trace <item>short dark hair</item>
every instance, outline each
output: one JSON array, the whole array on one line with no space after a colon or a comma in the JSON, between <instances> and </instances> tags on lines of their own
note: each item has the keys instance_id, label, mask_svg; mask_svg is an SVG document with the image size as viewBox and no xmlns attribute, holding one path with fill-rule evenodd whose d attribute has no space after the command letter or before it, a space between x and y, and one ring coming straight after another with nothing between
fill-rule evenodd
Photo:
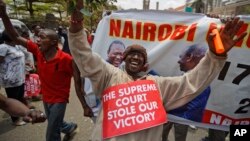
<instances>
[{"instance_id":1,"label":"short dark hair","mask_svg":"<svg viewBox=\"0 0 250 141\"><path fill-rule=\"evenodd\" d=\"M57 33L55 33L57 32L51 29L46 28L40 31L41 32L42 32L46 34L48 38L52 40L56 40L59 41L59 37Z\"/></svg>"},{"instance_id":2,"label":"short dark hair","mask_svg":"<svg viewBox=\"0 0 250 141\"><path fill-rule=\"evenodd\" d=\"M4 30L2 34L2 40L5 42L12 42L13 40L8 36L10 35L8 35L6 30Z\"/></svg>"},{"instance_id":3,"label":"short dark hair","mask_svg":"<svg viewBox=\"0 0 250 141\"><path fill-rule=\"evenodd\" d=\"M125 46L124 43L119 40L114 40L110 45L108 49L107 53L109 53L113 44L119 44L123 46L125 50Z\"/></svg>"}]
</instances>

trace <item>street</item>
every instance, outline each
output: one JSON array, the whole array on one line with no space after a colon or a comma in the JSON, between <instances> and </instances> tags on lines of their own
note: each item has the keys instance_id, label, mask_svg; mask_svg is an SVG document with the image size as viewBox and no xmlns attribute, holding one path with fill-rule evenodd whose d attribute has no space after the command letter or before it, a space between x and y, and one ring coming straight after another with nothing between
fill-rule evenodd
<instances>
[{"instance_id":1,"label":"street","mask_svg":"<svg viewBox=\"0 0 250 141\"><path fill-rule=\"evenodd\" d=\"M9 115L4 112L5 111L0 110L0 141L45 141L45 134L46 130L47 122L43 123L33 124L27 124L23 126L13 126L10 118ZM65 121L70 122L74 122L78 124L80 130L73 140L74 141L88 141L91 134L91 131L93 127L93 123L91 119L89 118L83 117L83 111L75 93L73 80L72 82L71 89L70 102L67 107L66 113L65 116ZM187 141L200 141L203 137L207 136L207 130L205 129L201 129L199 128L198 130L194 130L190 129L189 130L187 138ZM32 104L37 107L36 108L41 110L44 111L43 109L43 105L41 101L37 101L39 102L32 102ZM171 130L169 137L169 141L174 141L173 130ZM1 88L0 93L5 94L5 92L3 88ZM62 136L63 138L63 133Z\"/></svg>"}]
</instances>

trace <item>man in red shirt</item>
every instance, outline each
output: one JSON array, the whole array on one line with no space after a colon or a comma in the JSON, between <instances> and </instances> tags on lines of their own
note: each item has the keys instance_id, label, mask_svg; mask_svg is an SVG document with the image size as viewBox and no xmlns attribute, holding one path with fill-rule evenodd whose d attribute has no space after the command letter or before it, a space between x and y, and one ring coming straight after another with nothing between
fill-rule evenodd
<instances>
[{"instance_id":1,"label":"man in red shirt","mask_svg":"<svg viewBox=\"0 0 250 141\"><path fill-rule=\"evenodd\" d=\"M4 24L5 28L12 39L17 44L21 45L27 48L37 59L37 65L38 73L40 77L43 97L44 106L48 121L47 131L46 136L46 141L61 141L60 131L66 134L65 135L63 141L71 140L74 135L78 131L77 124L73 123L68 123L63 120L66 108L66 104L68 103L70 87L71 79L73 71L72 62L72 57L69 55L61 51L58 47L58 37L56 32L52 30L48 29L43 30L39 32L39 36L37 44L20 36L13 27L8 16L6 12L6 6L4 2L0 0L0 16Z\"/></svg>"}]
</instances>

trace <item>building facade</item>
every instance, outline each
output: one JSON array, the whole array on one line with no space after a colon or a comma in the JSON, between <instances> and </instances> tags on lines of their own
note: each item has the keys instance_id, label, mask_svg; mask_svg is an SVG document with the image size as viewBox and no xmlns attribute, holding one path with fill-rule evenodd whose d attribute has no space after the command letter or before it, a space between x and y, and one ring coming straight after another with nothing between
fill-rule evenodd
<instances>
[{"instance_id":1,"label":"building facade","mask_svg":"<svg viewBox=\"0 0 250 141\"><path fill-rule=\"evenodd\" d=\"M213 0L213 7L210 12L207 13L216 14L222 16L228 16L245 15L250 15L250 0Z\"/></svg>"},{"instance_id":2,"label":"building facade","mask_svg":"<svg viewBox=\"0 0 250 141\"><path fill-rule=\"evenodd\" d=\"M214 14L224 17L222 16L229 17L239 15L250 15L250 0L203 0L204 4L206 5L204 13L207 14ZM192 1L187 0L187 2L186 4L179 7L175 8L176 11L185 11L186 7L191 7L191 5L197 0L190 0ZM194 7L193 9L193 13L195 11Z\"/></svg>"}]
</instances>

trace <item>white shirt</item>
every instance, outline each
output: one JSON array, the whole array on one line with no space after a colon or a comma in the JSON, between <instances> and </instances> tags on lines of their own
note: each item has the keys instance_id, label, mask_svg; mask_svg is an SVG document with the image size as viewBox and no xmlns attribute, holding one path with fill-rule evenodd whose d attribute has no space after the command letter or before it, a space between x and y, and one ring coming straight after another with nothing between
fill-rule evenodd
<instances>
[{"instance_id":1,"label":"white shirt","mask_svg":"<svg viewBox=\"0 0 250 141\"><path fill-rule=\"evenodd\" d=\"M100 101L96 96L93 91L92 86L92 84L89 78L83 78L83 80L85 80L84 86L84 90L86 94L85 99L85 100L88 105L92 110L92 111L94 114L94 116L97 116L100 108Z\"/></svg>"},{"instance_id":2,"label":"white shirt","mask_svg":"<svg viewBox=\"0 0 250 141\"><path fill-rule=\"evenodd\" d=\"M0 56L5 58L4 59L3 62L0 62L0 86L7 88L10 87L14 87L22 85L25 81L25 61L24 54L20 46L15 46L15 47L5 44L1 44L0 47Z\"/></svg>"}]
</instances>

